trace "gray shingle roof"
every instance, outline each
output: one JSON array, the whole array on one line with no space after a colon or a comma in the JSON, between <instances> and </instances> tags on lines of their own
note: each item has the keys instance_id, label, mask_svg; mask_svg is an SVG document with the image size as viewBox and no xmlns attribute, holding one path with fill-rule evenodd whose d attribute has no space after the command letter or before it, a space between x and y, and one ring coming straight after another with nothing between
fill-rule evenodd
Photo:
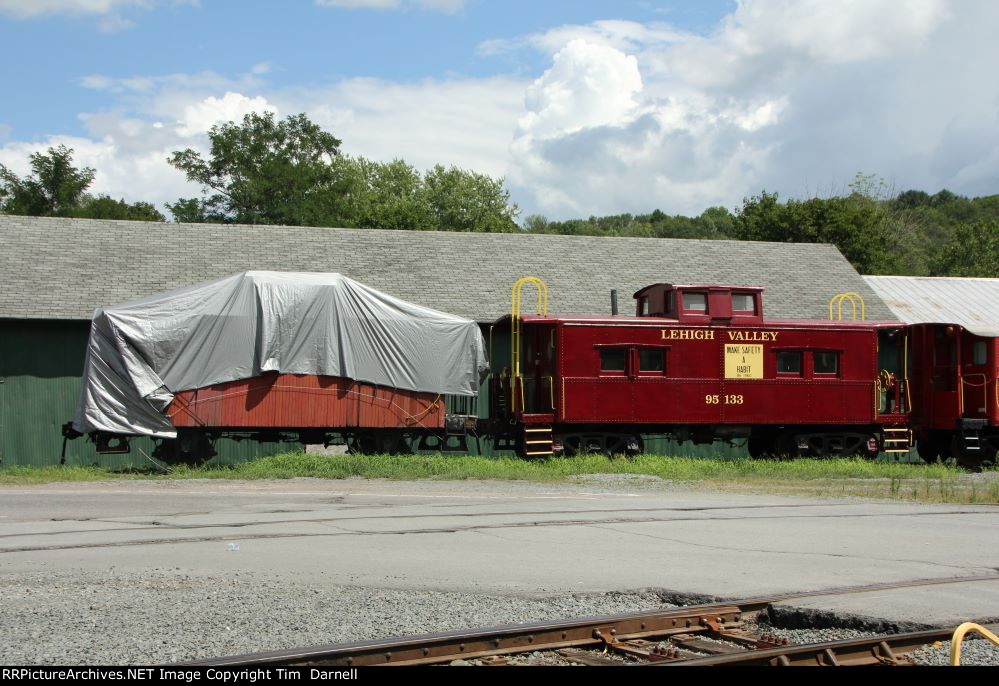
<instances>
[{"instance_id":1,"label":"gray shingle roof","mask_svg":"<svg viewBox=\"0 0 999 686\"><path fill-rule=\"evenodd\" d=\"M826 319L830 297L842 291L859 291L867 301L868 319L896 320L844 257L831 245L640 238L611 238L539 235L396 231L235 225L167 224L120 221L0 216L0 318L89 319L95 307L114 304L246 270L338 272L390 294L425 306L487 322L509 311L511 285L521 276L537 276L549 283L552 313L608 313L610 288L618 288L622 314L632 313L631 293L654 282L764 285L764 310L769 318Z\"/></svg>"},{"instance_id":2,"label":"gray shingle roof","mask_svg":"<svg viewBox=\"0 0 999 686\"><path fill-rule=\"evenodd\" d=\"M979 336L990 337L999 337L999 279L993 278L925 277L898 276L864 276L867 282L901 321L912 324L923 323L957 324Z\"/></svg>"}]
</instances>

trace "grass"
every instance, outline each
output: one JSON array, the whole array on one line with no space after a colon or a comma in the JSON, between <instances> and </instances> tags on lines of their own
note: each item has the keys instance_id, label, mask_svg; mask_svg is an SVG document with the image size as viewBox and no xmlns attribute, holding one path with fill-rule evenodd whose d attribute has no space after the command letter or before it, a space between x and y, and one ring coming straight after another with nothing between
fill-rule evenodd
<instances>
[{"instance_id":1,"label":"grass","mask_svg":"<svg viewBox=\"0 0 999 686\"><path fill-rule=\"evenodd\" d=\"M22 485L66 481L89 481L113 479L219 479L252 480L306 477L325 479L366 478L401 480L524 480L538 482L563 482L587 475L602 474L655 476L677 487L701 488L737 492L822 496L879 498L920 502L999 504L999 474L971 475L955 467L940 464L924 465L873 462L861 459L731 460L654 456L609 459L601 455L528 461L511 458L427 455L409 456L326 456L289 453L254 460L230 467L173 467L170 474L117 473L95 467L0 468L0 484Z\"/></svg>"}]
</instances>

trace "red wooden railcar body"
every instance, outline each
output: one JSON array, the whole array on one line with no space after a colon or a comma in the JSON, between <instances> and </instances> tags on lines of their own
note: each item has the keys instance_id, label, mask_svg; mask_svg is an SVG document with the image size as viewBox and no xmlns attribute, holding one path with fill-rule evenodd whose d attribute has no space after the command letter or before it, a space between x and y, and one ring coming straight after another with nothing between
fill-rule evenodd
<instances>
[{"instance_id":1,"label":"red wooden railcar body","mask_svg":"<svg viewBox=\"0 0 999 686\"><path fill-rule=\"evenodd\" d=\"M431 447L443 448L445 444L445 403L442 395L384 387L339 377L266 373L259 376L176 393L166 413L177 430L177 440L161 442L157 449L157 456L173 459L205 458L215 454L212 442L220 436L277 441L291 440L313 444L345 441L354 451L370 453L395 453L409 450L404 437L432 438Z\"/></svg>"},{"instance_id":2,"label":"red wooden railcar body","mask_svg":"<svg viewBox=\"0 0 999 686\"><path fill-rule=\"evenodd\" d=\"M224 428L352 429L356 428L383 429L443 428L445 415L442 397L437 394L387 388L339 377L267 373L259 376L176 393L167 413L175 427Z\"/></svg>"},{"instance_id":3,"label":"red wooden railcar body","mask_svg":"<svg viewBox=\"0 0 999 686\"><path fill-rule=\"evenodd\" d=\"M712 286L674 286L661 284L638 291L636 316L524 316L516 323L514 348L520 354L493 384L494 403L524 427L521 451L528 455L555 452L641 450L641 434L661 433L696 442L748 439L751 453L875 454L882 449L908 451L907 413L909 404L905 386L905 329L899 323L764 320L761 289ZM509 327L510 317L497 324Z\"/></svg>"}]
</instances>

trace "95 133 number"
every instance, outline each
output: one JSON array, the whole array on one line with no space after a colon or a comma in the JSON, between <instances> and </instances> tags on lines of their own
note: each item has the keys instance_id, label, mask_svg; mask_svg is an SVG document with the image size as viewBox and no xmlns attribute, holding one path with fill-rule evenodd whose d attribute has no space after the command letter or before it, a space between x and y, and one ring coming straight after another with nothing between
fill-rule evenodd
<instances>
[{"instance_id":1,"label":"95 133 number","mask_svg":"<svg viewBox=\"0 0 999 686\"><path fill-rule=\"evenodd\" d=\"M744 395L705 395L705 403L711 405L725 404L726 405L740 405L744 404Z\"/></svg>"}]
</instances>

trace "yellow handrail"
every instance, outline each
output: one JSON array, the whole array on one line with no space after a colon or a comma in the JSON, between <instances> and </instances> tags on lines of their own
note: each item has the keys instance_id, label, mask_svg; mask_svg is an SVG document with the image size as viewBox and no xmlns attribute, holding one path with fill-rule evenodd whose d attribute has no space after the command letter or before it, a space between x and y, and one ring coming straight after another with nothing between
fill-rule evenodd
<instances>
[{"instance_id":1,"label":"yellow handrail","mask_svg":"<svg viewBox=\"0 0 999 686\"><path fill-rule=\"evenodd\" d=\"M955 631L952 638L951 653L951 666L960 666L961 646L965 636L969 632L973 631L982 635L994 644L999 645L999 637L987 629L977 624L971 622L967 622L960 625Z\"/></svg>"},{"instance_id":2,"label":"yellow handrail","mask_svg":"<svg viewBox=\"0 0 999 686\"><path fill-rule=\"evenodd\" d=\"M846 292L835 295L829 302L829 320L836 320L833 314L834 303L838 305L838 320L842 321L843 300L849 300L852 306L852 319L856 322L857 306L858 299L861 307L861 320L866 321L866 306L863 298L857 292Z\"/></svg>"},{"instance_id":3,"label":"yellow handrail","mask_svg":"<svg viewBox=\"0 0 999 686\"><path fill-rule=\"evenodd\" d=\"M516 380L520 378L521 316L521 297L523 287L528 284L534 285L537 290L537 311L539 316L547 316L548 310L548 288L544 281L537 277L529 276L517 280L511 290L511 374L513 381L511 392L511 409L516 411L516 397L514 389L516 385ZM521 409L524 410L523 399Z\"/></svg>"},{"instance_id":4,"label":"yellow handrail","mask_svg":"<svg viewBox=\"0 0 999 686\"><path fill-rule=\"evenodd\" d=\"M906 334L903 341L903 349L904 357L903 370L906 398L906 413L911 414L912 410L910 390L908 353L908 347L909 338Z\"/></svg>"},{"instance_id":5,"label":"yellow handrail","mask_svg":"<svg viewBox=\"0 0 999 686\"><path fill-rule=\"evenodd\" d=\"M960 394L961 397L960 402L961 414L963 415L966 404L965 397L965 385L976 388L980 387L983 388L983 396L985 404L984 413L988 415L988 388L989 382L986 373L975 373L973 374L967 374L961 377ZM975 384L968 381L967 379L981 376L983 384Z\"/></svg>"}]
</instances>

